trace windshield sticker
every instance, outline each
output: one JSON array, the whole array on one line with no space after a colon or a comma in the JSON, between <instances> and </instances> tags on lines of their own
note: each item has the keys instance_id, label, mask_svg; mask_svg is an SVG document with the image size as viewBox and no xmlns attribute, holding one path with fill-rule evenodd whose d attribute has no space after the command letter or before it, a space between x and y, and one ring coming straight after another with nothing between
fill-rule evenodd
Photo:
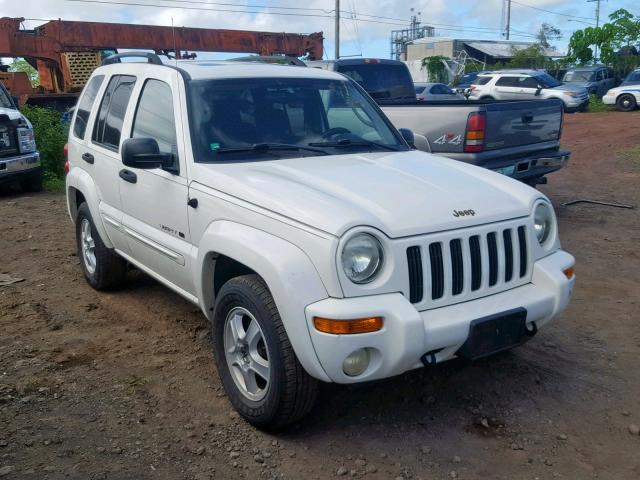
<instances>
[{"instance_id":1,"label":"windshield sticker","mask_svg":"<svg viewBox=\"0 0 640 480\"><path fill-rule=\"evenodd\" d=\"M215 152L215 151L219 150L221 146L220 143L216 142L212 143L210 143L210 147L211 151Z\"/></svg>"}]
</instances>

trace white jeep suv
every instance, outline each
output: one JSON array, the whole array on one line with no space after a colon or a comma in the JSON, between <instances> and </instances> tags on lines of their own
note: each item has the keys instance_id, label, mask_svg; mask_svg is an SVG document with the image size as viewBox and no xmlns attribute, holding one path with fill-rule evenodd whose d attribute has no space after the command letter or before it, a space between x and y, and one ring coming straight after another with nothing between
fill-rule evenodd
<instances>
[{"instance_id":1,"label":"white jeep suv","mask_svg":"<svg viewBox=\"0 0 640 480\"><path fill-rule=\"evenodd\" d=\"M410 149L410 132L399 133L358 85L340 74L311 68L230 62L180 62L167 66L151 53L149 63L119 63L116 56L94 71L80 98L69 134L69 171L66 184L69 213L75 225L81 268L88 282L98 290L121 286L130 263L200 307L211 323L213 350L221 380L232 404L250 423L263 428L279 428L304 416L314 404L318 382L354 383L383 378L457 357L474 359L522 344L568 305L574 283L574 257L560 249L555 213L548 199L535 189L491 171Z\"/></svg>"},{"instance_id":2,"label":"white jeep suv","mask_svg":"<svg viewBox=\"0 0 640 480\"><path fill-rule=\"evenodd\" d=\"M480 74L471 85L469 100L513 100L560 99L564 105L564 111L569 112L581 111L587 109L589 102L589 96L586 88L577 85L563 84L552 77L544 71L534 70L504 70Z\"/></svg>"}]
</instances>

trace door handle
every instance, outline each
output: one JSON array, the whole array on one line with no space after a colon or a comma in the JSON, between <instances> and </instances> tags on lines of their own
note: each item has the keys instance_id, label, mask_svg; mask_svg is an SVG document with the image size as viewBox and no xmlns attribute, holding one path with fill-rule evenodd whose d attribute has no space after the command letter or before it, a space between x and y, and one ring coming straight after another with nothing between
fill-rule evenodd
<instances>
[{"instance_id":1,"label":"door handle","mask_svg":"<svg viewBox=\"0 0 640 480\"><path fill-rule=\"evenodd\" d=\"M529 123L533 121L534 115L533 117L533 113L524 113L522 117L522 121L525 123Z\"/></svg>"},{"instance_id":2,"label":"door handle","mask_svg":"<svg viewBox=\"0 0 640 480\"><path fill-rule=\"evenodd\" d=\"M123 169L119 171L119 177L128 182L133 184L137 183L137 175L133 172L129 170L125 169Z\"/></svg>"},{"instance_id":3,"label":"door handle","mask_svg":"<svg viewBox=\"0 0 640 480\"><path fill-rule=\"evenodd\" d=\"M84 153L81 158L86 162L90 164L94 164L95 158L94 160L94 156L90 153L86 152L88 153Z\"/></svg>"}]
</instances>

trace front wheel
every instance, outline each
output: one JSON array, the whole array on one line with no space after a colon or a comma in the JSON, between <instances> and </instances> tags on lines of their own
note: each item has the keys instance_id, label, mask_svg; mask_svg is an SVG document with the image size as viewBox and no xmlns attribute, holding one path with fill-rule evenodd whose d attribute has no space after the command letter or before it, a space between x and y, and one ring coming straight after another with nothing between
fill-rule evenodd
<instances>
[{"instance_id":1,"label":"front wheel","mask_svg":"<svg viewBox=\"0 0 640 480\"><path fill-rule=\"evenodd\" d=\"M318 382L307 374L297 359L289 340L270 292L261 278L256 275L244 275L230 280L220 289L214 315L212 332L215 357L221 381L231 403L241 416L256 427L272 430L281 428L300 419L308 413L314 405L317 394Z\"/></svg>"},{"instance_id":2,"label":"front wheel","mask_svg":"<svg viewBox=\"0 0 640 480\"><path fill-rule=\"evenodd\" d=\"M624 94L619 97L616 101L616 107L619 111L628 112L632 111L636 108L637 104L636 100L634 96L629 94Z\"/></svg>"},{"instance_id":3,"label":"front wheel","mask_svg":"<svg viewBox=\"0 0 640 480\"><path fill-rule=\"evenodd\" d=\"M41 170L37 170L35 173L31 173L28 177L25 178L20 181L20 185L21 189L25 192L39 192L42 190L43 182L43 175Z\"/></svg>"},{"instance_id":4,"label":"front wheel","mask_svg":"<svg viewBox=\"0 0 640 480\"><path fill-rule=\"evenodd\" d=\"M79 207L76 219L77 254L86 280L92 287L98 290L104 290L114 288L121 285L124 281L126 274L126 261L116 253L105 246L96 228L89 209L86 203L82 203Z\"/></svg>"}]
</instances>

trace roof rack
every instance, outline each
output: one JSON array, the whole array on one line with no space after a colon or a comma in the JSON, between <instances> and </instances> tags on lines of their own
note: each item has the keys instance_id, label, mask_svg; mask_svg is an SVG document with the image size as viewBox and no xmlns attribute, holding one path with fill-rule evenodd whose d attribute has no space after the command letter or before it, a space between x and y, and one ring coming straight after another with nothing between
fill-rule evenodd
<instances>
[{"instance_id":1,"label":"roof rack","mask_svg":"<svg viewBox=\"0 0 640 480\"><path fill-rule=\"evenodd\" d=\"M121 59L126 58L146 58L148 63L156 65L164 65L162 61L158 55L154 53L148 52L137 52L128 52L120 53L108 56L102 61L102 65L108 65L117 63L121 63Z\"/></svg>"}]
</instances>

